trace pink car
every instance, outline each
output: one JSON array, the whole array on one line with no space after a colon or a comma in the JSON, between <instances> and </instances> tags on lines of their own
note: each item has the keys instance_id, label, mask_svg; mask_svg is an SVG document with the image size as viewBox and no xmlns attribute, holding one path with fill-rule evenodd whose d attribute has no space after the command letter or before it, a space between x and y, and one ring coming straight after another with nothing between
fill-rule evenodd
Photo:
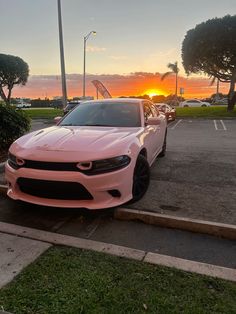
<instances>
[{"instance_id":1,"label":"pink car","mask_svg":"<svg viewBox=\"0 0 236 314\"><path fill-rule=\"evenodd\" d=\"M8 196L13 199L47 206L83 208L92 209L107 208L117 206L131 200L136 201L142 198L148 188L150 180L150 167L158 156L164 156L166 147L166 138L167 122L164 114L158 111L150 101L139 99L110 99L84 102L69 113L55 126L30 133L23 136L14 142L9 149L9 157L6 167L6 179L8 183Z\"/></svg>"}]
</instances>

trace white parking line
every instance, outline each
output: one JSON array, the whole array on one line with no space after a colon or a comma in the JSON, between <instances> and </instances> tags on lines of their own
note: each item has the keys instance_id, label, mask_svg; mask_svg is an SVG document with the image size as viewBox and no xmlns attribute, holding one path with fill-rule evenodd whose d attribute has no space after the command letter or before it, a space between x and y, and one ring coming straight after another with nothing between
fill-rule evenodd
<instances>
[{"instance_id":1,"label":"white parking line","mask_svg":"<svg viewBox=\"0 0 236 314\"><path fill-rule=\"evenodd\" d=\"M170 128L176 123L175 121L171 121L170 123L169 121L167 127Z\"/></svg>"},{"instance_id":2,"label":"white parking line","mask_svg":"<svg viewBox=\"0 0 236 314\"><path fill-rule=\"evenodd\" d=\"M183 120L181 118L174 126L169 129L174 130L177 126L179 124L181 124L179 123Z\"/></svg>"},{"instance_id":3,"label":"white parking line","mask_svg":"<svg viewBox=\"0 0 236 314\"><path fill-rule=\"evenodd\" d=\"M221 120L220 120L222 127L221 129L221 127L219 128L217 124L217 120L214 120L214 124L216 132L217 131L224 131L222 130L227 131L227 129L223 121Z\"/></svg>"},{"instance_id":4,"label":"white parking line","mask_svg":"<svg viewBox=\"0 0 236 314\"><path fill-rule=\"evenodd\" d=\"M226 131L227 129L223 121L221 119L220 121L222 125L224 130Z\"/></svg>"},{"instance_id":5,"label":"white parking line","mask_svg":"<svg viewBox=\"0 0 236 314\"><path fill-rule=\"evenodd\" d=\"M215 130L218 130L217 124L215 119L214 122Z\"/></svg>"}]
</instances>

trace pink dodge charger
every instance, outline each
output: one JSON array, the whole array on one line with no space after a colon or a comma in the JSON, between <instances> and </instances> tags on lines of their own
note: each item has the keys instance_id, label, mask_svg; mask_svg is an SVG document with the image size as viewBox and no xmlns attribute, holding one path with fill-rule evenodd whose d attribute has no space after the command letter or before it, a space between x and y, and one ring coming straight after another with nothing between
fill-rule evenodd
<instances>
[{"instance_id":1,"label":"pink dodge charger","mask_svg":"<svg viewBox=\"0 0 236 314\"><path fill-rule=\"evenodd\" d=\"M150 180L150 167L158 156L164 156L166 147L167 122L164 114L158 111L150 101L139 99L110 99L84 102L75 108L61 120L57 125L27 134L16 140L9 149L9 156L6 166L6 177L8 184L8 196L15 200L20 200L41 205L61 207L81 207L89 209L95 209L112 207L131 201L136 201L142 198L148 188Z\"/></svg>"}]
</instances>

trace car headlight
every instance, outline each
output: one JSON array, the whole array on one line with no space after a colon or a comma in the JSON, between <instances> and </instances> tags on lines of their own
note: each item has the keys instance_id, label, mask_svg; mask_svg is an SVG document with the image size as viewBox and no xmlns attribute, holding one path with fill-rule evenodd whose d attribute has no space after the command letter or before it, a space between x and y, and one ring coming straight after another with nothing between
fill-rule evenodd
<instances>
[{"instance_id":1,"label":"car headlight","mask_svg":"<svg viewBox=\"0 0 236 314\"><path fill-rule=\"evenodd\" d=\"M8 155L8 162L11 167L17 170L18 169L23 166L24 166L25 162L22 158L19 158L9 152Z\"/></svg>"},{"instance_id":2,"label":"car headlight","mask_svg":"<svg viewBox=\"0 0 236 314\"><path fill-rule=\"evenodd\" d=\"M122 155L117 157L89 162L81 162L77 164L77 166L80 170L82 172L87 175L93 175L100 174L113 171L118 170L125 167L126 166L130 163L130 157L126 155Z\"/></svg>"}]
</instances>

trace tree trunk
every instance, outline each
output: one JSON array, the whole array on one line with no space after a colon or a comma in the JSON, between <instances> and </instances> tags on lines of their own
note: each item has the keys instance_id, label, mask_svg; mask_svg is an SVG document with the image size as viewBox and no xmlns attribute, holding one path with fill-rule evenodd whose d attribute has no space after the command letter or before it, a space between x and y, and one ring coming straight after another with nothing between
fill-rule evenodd
<instances>
[{"instance_id":1,"label":"tree trunk","mask_svg":"<svg viewBox=\"0 0 236 314\"><path fill-rule=\"evenodd\" d=\"M10 105L11 95L11 93L13 86L9 86L11 87L8 87L8 92L7 101L7 105Z\"/></svg>"},{"instance_id":2,"label":"tree trunk","mask_svg":"<svg viewBox=\"0 0 236 314\"><path fill-rule=\"evenodd\" d=\"M178 73L176 73L176 80L175 93L175 104L177 107L177 101L178 87Z\"/></svg>"},{"instance_id":3,"label":"tree trunk","mask_svg":"<svg viewBox=\"0 0 236 314\"><path fill-rule=\"evenodd\" d=\"M227 111L232 111L234 110L234 106L236 101L236 92L234 91L235 87L236 77L236 72L234 73L233 73L230 84L230 87L228 95L228 104Z\"/></svg>"},{"instance_id":4,"label":"tree trunk","mask_svg":"<svg viewBox=\"0 0 236 314\"><path fill-rule=\"evenodd\" d=\"M4 102L7 104L7 98L2 87L0 85L0 95Z\"/></svg>"}]
</instances>

